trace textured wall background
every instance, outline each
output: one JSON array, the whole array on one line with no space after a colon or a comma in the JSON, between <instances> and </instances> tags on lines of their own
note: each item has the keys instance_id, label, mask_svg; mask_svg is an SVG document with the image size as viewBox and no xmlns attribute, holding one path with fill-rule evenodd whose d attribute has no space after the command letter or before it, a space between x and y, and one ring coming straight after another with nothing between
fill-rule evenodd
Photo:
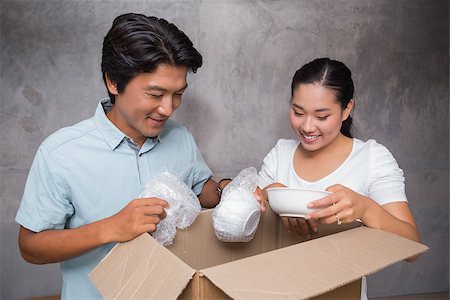
<instances>
[{"instance_id":1,"label":"textured wall background","mask_svg":"<svg viewBox=\"0 0 450 300\"><path fill-rule=\"evenodd\" d=\"M445 0L309 1L305 0L263 1L218 0L214 1L43 1L1 1L0 5L1 89L0 104L0 224L1 242L0 255L0 299L14 299L59 293L61 281L57 265L35 266L24 262L20 257L17 244L17 225L14 220L30 165L39 144L48 135L58 129L93 115L98 100L107 95L101 79L100 64L102 40L116 15L130 11L163 17L177 24L192 40L204 57L204 66L189 78L189 90L174 118L184 123L193 133L207 161L217 177L232 176L246 166L260 167L263 157L273 146L278 138L292 136L287 114L291 76L297 68L316 57L329 56L345 62L353 72L357 93L355 117L357 136L362 139L374 138L389 148L405 171L409 201L424 241L431 249L414 264L403 262L369 277L369 295L376 296L442 291L449 290L449 233L448 229L449 193L449 2Z\"/></svg>"}]
</instances>

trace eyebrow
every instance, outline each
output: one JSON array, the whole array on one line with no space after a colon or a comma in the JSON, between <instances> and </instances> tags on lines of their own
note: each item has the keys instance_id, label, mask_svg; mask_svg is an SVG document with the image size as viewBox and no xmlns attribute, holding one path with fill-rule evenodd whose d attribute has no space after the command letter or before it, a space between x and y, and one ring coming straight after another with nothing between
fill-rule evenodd
<instances>
[{"instance_id":1,"label":"eyebrow","mask_svg":"<svg viewBox=\"0 0 450 300\"><path fill-rule=\"evenodd\" d=\"M147 86L143 89L150 91L150 90L155 91L155 90L164 92L168 92L168 90L162 87L154 85L149 85L151 86ZM187 89L188 85L187 83L184 87L176 91L176 92L185 91L183 90Z\"/></svg>"},{"instance_id":2,"label":"eyebrow","mask_svg":"<svg viewBox=\"0 0 450 300\"><path fill-rule=\"evenodd\" d=\"M330 109L328 108L319 108L321 109L316 109L315 112L323 112L330 111ZM293 106L299 109L304 110L302 107L294 103L292 103Z\"/></svg>"}]
</instances>

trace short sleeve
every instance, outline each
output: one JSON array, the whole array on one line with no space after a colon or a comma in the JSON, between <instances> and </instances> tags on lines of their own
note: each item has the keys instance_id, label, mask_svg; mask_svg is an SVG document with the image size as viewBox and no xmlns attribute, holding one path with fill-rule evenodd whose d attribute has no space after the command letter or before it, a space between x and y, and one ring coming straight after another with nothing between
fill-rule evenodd
<instances>
[{"instance_id":1,"label":"short sleeve","mask_svg":"<svg viewBox=\"0 0 450 300\"><path fill-rule=\"evenodd\" d=\"M278 165L278 151L279 151L278 147L279 143L277 143L277 145L271 149L271 151L267 154L263 160L263 162L258 178L258 186L262 189L271 184L275 182L276 182L276 173Z\"/></svg>"},{"instance_id":2,"label":"short sleeve","mask_svg":"<svg viewBox=\"0 0 450 300\"><path fill-rule=\"evenodd\" d=\"M369 193L369 197L377 202L381 205L392 202L403 201L407 201L404 181L405 181L403 172L400 168L397 162L389 150L384 146L375 142L374 140L369 140L368 143L371 143L370 154Z\"/></svg>"},{"instance_id":3,"label":"short sleeve","mask_svg":"<svg viewBox=\"0 0 450 300\"><path fill-rule=\"evenodd\" d=\"M69 200L69 193L66 185L61 175L61 168L56 162L49 151L48 152L42 144L35 157L28 176L21 203L18 211L16 215L16 221L24 227L30 230L37 232L48 229L60 229L64 228L67 218L75 212Z\"/></svg>"}]
</instances>

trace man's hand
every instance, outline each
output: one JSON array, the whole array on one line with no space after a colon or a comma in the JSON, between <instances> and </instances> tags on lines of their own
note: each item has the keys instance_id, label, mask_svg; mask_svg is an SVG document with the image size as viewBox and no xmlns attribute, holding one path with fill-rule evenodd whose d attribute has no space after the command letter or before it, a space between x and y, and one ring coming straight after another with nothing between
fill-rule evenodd
<instances>
[{"instance_id":1,"label":"man's hand","mask_svg":"<svg viewBox=\"0 0 450 300\"><path fill-rule=\"evenodd\" d=\"M108 220L110 230L108 230L110 242L123 242L128 241L143 233L156 231L159 222L166 217L166 213L164 209L169 207L168 203L164 200L157 198L140 198L132 201L120 211Z\"/></svg>"}]
</instances>

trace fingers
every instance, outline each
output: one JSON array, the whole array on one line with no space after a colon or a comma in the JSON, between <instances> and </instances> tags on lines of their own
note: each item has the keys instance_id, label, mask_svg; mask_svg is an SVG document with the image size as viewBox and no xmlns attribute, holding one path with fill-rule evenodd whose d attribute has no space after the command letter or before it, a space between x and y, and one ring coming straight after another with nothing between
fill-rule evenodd
<instances>
[{"instance_id":1,"label":"fingers","mask_svg":"<svg viewBox=\"0 0 450 300\"><path fill-rule=\"evenodd\" d=\"M281 218L284 228L290 233L292 233L296 235L300 238L302 238L311 239L313 235L315 235L318 231L316 222L309 222L302 218L288 217L283 217Z\"/></svg>"},{"instance_id":2,"label":"fingers","mask_svg":"<svg viewBox=\"0 0 450 300\"><path fill-rule=\"evenodd\" d=\"M260 206L260 210L263 212L265 212L267 203L267 201L262 192L260 188L258 186L253 193L258 202L259 202Z\"/></svg>"},{"instance_id":3,"label":"fingers","mask_svg":"<svg viewBox=\"0 0 450 300\"><path fill-rule=\"evenodd\" d=\"M322 219L332 215L334 215L342 209L340 206L342 205L338 202L338 203L331 202L329 205L328 203L326 207L319 210L313 212L305 216L305 219L309 220L312 219L317 219L322 218Z\"/></svg>"},{"instance_id":4,"label":"fingers","mask_svg":"<svg viewBox=\"0 0 450 300\"><path fill-rule=\"evenodd\" d=\"M135 199L128 203L121 211L107 219L107 235L106 239L109 241L118 242L128 241L145 232L154 232L157 228L158 223L167 216L165 209L169 208L167 201L157 198L152 197L150 198L141 198Z\"/></svg>"},{"instance_id":5,"label":"fingers","mask_svg":"<svg viewBox=\"0 0 450 300\"><path fill-rule=\"evenodd\" d=\"M309 227L306 221L302 218L296 218L297 226L297 236L301 237L299 238L305 237L308 239L312 238L311 237L311 232Z\"/></svg>"},{"instance_id":6,"label":"fingers","mask_svg":"<svg viewBox=\"0 0 450 300\"><path fill-rule=\"evenodd\" d=\"M281 183L277 182L273 183L265 187L265 189L272 188L283 187L287 187L287 186Z\"/></svg>"},{"instance_id":7,"label":"fingers","mask_svg":"<svg viewBox=\"0 0 450 300\"><path fill-rule=\"evenodd\" d=\"M314 201L309 204L308 207L313 207L318 209L305 216L305 220L316 220L320 219L320 222L328 224L336 222L336 214L343 210L345 208L345 204L339 200L342 200L335 194L331 195Z\"/></svg>"},{"instance_id":8,"label":"fingers","mask_svg":"<svg viewBox=\"0 0 450 300\"><path fill-rule=\"evenodd\" d=\"M259 206L262 212L266 212L267 200L262 193L262 191L258 188L257 188L254 193L256 198L257 201L258 199L259 205Z\"/></svg>"},{"instance_id":9,"label":"fingers","mask_svg":"<svg viewBox=\"0 0 450 300\"><path fill-rule=\"evenodd\" d=\"M337 223L339 226L343 223L348 223L355 219L352 216L354 210L351 206L347 206L346 201L340 201L329 206L323 209L316 211L305 216L305 219L311 221L320 219L321 223L328 224Z\"/></svg>"},{"instance_id":10,"label":"fingers","mask_svg":"<svg viewBox=\"0 0 450 300\"><path fill-rule=\"evenodd\" d=\"M335 195L334 197L334 194L329 196L313 201L308 204L308 208L313 208L317 209L309 214L305 215L305 219L310 221L328 217L336 212L335 201L337 201Z\"/></svg>"},{"instance_id":11,"label":"fingers","mask_svg":"<svg viewBox=\"0 0 450 300\"><path fill-rule=\"evenodd\" d=\"M160 218L153 216L149 217L147 217L146 220L143 220L144 223L140 226L142 226L142 231L152 233L156 231L159 223L161 220Z\"/></svg>"},{"instance_id":12,"label":"fingers","mask_svg":"<svg viewBox=\"0 0 450 300\"><path fill-rule=\"evenodd\" d=\"M260 208L261 212L265 212L266 210L266 205L267 205L265 201L260 201Z\"/></svg>"},{"instance_id":13,"label":"fingers","mask_svg":"<svg viewBox=\"0 0 450 300\"><path fill-rule=\"evenodd\" d=\"M162 206L156 205L158 206L142 206L140 212L145 216L156 216L161 219L164 219L167 215L167 214L164 207Z\"/></svg>"},{"instance_id":14,"label":"fingers","mask_svg":"<svg viewBox=\"0 0 450 300\"><path fill-rule=\"evenodd\" d=\"M288 232L293 233L300 237L306 235L304 226L302 229L302 224L301 224L296 220L299 218L286 218L287 222L286 221L288 228Z\"/></svg>"},{"instance_id":15,"label":"fingers","mask_svg":"<svg viewBox=\"0 0 450 300\"><path fill-rule=\"evenodd\" d=\"M289 232L290 232L289 220L288 219L290 218L285 217L281 217L282 222L285 229Z\"/></svg>"},{"instance_id":16,"label":"fingers","mask_svg":"<svg viewBox=\"0 0 450 300\"><path fill-rule=\"evenodd\" d=\"M149 223L151 224L145 224L143 227L143 233L147 232L148 233L152 233L156 231L157 229L157 224L153 223Z\"/></svg>"},{"instance_id":17,"label":"fingers","mask_svg":"<svg viewBox=\"0 0 450 300\"><path fill-rule=\"evenodd\" d=\"M161 206L167 208L169 208L169 206L168 202L162 199L154 197L150 197L152 198L139 198L132 201L137 201L139 205L156 206Z\"/></svg>"},{"instance_id":18,"label":"fingers","mask_svg":"<svg viewBox=\"0 0 450 300\"><path fill-rule=\"evenodd\" d=\"M156 230L156 225L163 219L167 216L166 210L164 209L169 208L169 204L164 200L157 198L139 198L130 202L127 206L123 211L125 219L124 221L128 222L133 231L136 230L143 232L152 232Z\"/></svg>"},{"instance_id":19,"label":"fingers","mask_svg":"<svg viewBox=\"0 0 450 300\"><path fill-rule=\"evenodd\" d=\"M306 220L306 222L308 225L310 229L310 231L315 232L313 233L318 233L318 222L316 220L310 219L311 220Z\"/></svg>"},{"instance_id":20,"label":"fingers","mask_svg":"<svg viewBox=\"0 0 450 300\"><path fill-rule=\"evenodd\" d=\"M293 232L294 234L299 235L300 230L297 227L297 220L294 218L288 218L289 232Z\"/></svg>"},{"instance_id":21,"label":"fingers","mask_svg":"<svg viewBox=\"0 0 450 300\"><path fill-rule=\"evenodd\" d=\"M321 218L320 221L325 224L331 224L335 223L339 225L341 225L343 222L343 218L339 217L339 216L338 212L337 214L333 214L326 217Z\"/></svg>"},{"instance_id":22,"label":"fingers","mask_svg":"<svg viewBox=\"0 0 450 300\"><path fill-rule=\"evenodd\" d=\"M338 184L327 188L327 191L333 192L333 194L311 202L308 204L308 208L313 208L317 210L305 216L305 220L320 219L322 223L326 223L327 224L331 223L336 222L336 213L340 212L346 208L347 204L345 191L343 186Z\"/></svg>"},{"instance_id":23,"label":"fingers","mask_svg":"<svg viewBox=\"0 0 450 300\"><path fill-rule=\"evenodd\" d=\"M157 198L151 197L153 198L142 198L136 199L132 201L132 205L133 205L138 209L145 215L157 215L161 218L159 219L163 219L167 216L165 209L170 207L167 201Z\"/></svg>"},{"instance_id":24,"label":"fingers","mask_svg":"<svg viewBox=\"0 0 450 300\"><path fill-rule=\"evenodd\" d=\"M308 208L320 208L325 207L331 205L340 201L342 197L342 193L345 188L345 187L339 184L335 184L327 188L326 191L333 193L333 194L311 202L308 204Z\"/></svg>"},{"instance_id":25,"label":"fingers","mask_svg":"<svg viewBox=\"0 0 450 300\"><path fill-rule=\"evenodd\" d=\"M344 188L345 187L339 184L334 184L336 185L333 185L327 188L326 191L333 193L335 193Z\"/></svg>"},{"instance_id":26,"label":"fingers","mask_svg":"<svg viewBox=\"0 0 450 300\"><path fill-rule=\"evenodd\" d=\"M336 194L332 194L332 195L327 196L313 201L309 203L307 207L309 208L313 208L318 209L316 208L321 208L329 206L338 201Z\"/></svg>"},{"instance_id":27,"label":"fingers","mask_svg":"<svg viewBox=\"0 0 450 300\"><path fill-rule=\"evenodd\" d=\"M308 207L318 209L304 217L308 220L313 219L320 219L320 222L328 224L335 223L339 225L343 223L349 223L361 218L364 212L364 203L368 198L361 195L341 185L333 185L326 190L334 192L333 194L309 203Z\"/></svg>"}]
</instances>

